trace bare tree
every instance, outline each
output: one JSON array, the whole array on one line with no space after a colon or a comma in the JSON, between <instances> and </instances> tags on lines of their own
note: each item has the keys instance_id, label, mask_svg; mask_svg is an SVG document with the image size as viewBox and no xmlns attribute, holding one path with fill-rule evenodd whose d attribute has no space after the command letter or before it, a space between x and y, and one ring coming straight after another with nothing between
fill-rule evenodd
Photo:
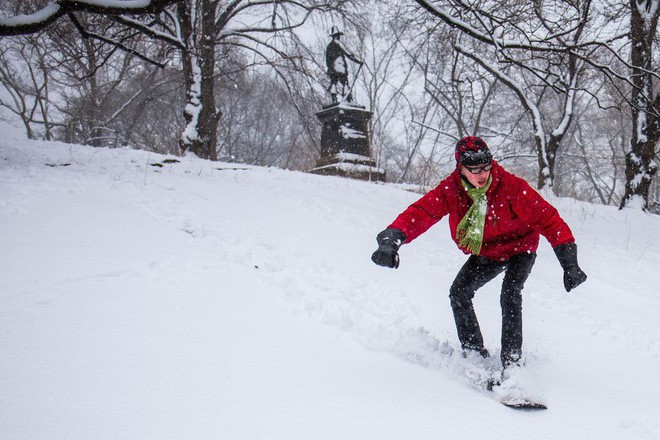
<instances>
[{"instance_id":1,"label":"bare tree","mask_svg":"<svg viewBox=\"0 0 660 440\"><path fill-rule=\"evenodd\" d=\"M633 84L631 105L633 126L629 152L626 157L626 181L625 192L620 207L634 207L647 210L649 205L649 193L653 177L657 171L657 165L655 161L655 151L660 135L660 93L654 89L654 83L658 78L655 72L653 53L653 46L655 42L660 11L660 0L630 0L631 20L630 30L631 48L632 80Z\"/></svg>"},{"instance_id":2,"label":"bare tree","mask_svg":"<svg viewBox=\"0 0 660 440\"><path fill-rule=\"evenodd\" d=\"M129 3L125 6L116 1L101 2L94 0L56 0L29 16L16 16L0 20L0 35L13 35L36 32L65 16L75 22L80 32L91 38L129 50L123 42L92 32L81 26L76 14L83 12L106 15L128 28L137 30L175 50L168 53L175 63L181 65L186 85L186 101L183 112L186 123L180 139L180 146L183 151L190 151L203 158L217 159L217 128L221 116L214 88L217 76L222 74L217 48L221 47L250 52L255 58L255 63L269 64L279 72L287 69L300 70L298 58L289 54L286 49L293 40L294 31L302 26L314 12L338 10L345 0L272 0L268 1L234 0L150 0ZM163 60L153 59L133 50L134 55L158 65L163 65Z\"/></svg>"},{"instance_id":3,"label":"bare tree","mask_svg":"<svg viewBox=\"0 0 660 440\"><path fill-rule=\"evenodd\" d=\"M433 108L413 102L408 94L415 93L413 84L417 76L415 63L410 62L409 58L424 50L424 46L410 46L406 44L412 32L409 19L402 13L406 6L388 4L393 8L374 7L364 13L365 23L358 27L361 59L365 60L362 88L366 91L367 104L373 113L370 130L373 150L379 164L388 170L390 180L401 182L410 177L413 163L427 130L427 126L411 124L411 120L420 114L432 112ZM423 115L420 120L426 120Z\"/></svg>"},{"instance_id":4,"label":"bare tree","mask_svg":"<svg viewBox=\"0 0 660 440\"><path fill-rule=\"evenodd\" d=\"M39 104L42 118L33 121L42 125L47 138L51 138L56 127L60 133L55 135L65 140L98 145L117 144L120 133L112 127L113 123L129 106L126 102L119 102L122 81L136 66L135 60L151 60L140 53L147 47L142 43L137 49L131 42L140 41L139 33L121 27L102 17L123 12L142 14L153 13L174 2L161 0L145 1L138 3L58 0L54 1L9 1L3 4L3 11L10 17L0 19L0 36L13 36L1 40L4 47L19 47L23 56L7 60L3 82L6 88L11 88L13 84L25 83L26 78L25 71L31 72L32 89L40 93L33 102ZM29 50L31 54L29 58L24 55ZM59 26L49 26L57 21Z\"/></svg>"},{"instance_id":5,"label":"bare tree","mask_svg":"<svg viewBox=\"0 0 660 440\"><path fill-rule=\"evenodd\" d=\"M51 83L49 74L50 70L48 59L49 43L47 39L31 35L18 40L8 41L0 41L0 84L4 87L7 97L0 97L0 106L7 109L22 121L28 139L34 139L38 137L36 125L43 127L43 138L50 141L53 136L53 129L58 123L52 119L50 97Z\"/></svg>"},{"instance_id":6,"label":"bare tree","mask_svg":"<svg viewBox=\"0 0 660 440\"><path fill-rule=\"evenodd\" d=\"M418 0L418 4L433 15L461 33L454 40L454 47L456 51L480 66L512 91L530 117L531 127L538 160L538 187L553 186L555 160L572 119L572 112L583 64L576 53L585 44L582 40L589 15L590 1L563 2L559 4L548 4L540 1L503 3L492 1L469 3L458 0L443 2L444 7L437 2ZM565 96L559 109L542 103L550 99L552 103L556 94Z\"/></svg>"},{"instance_id":7,"label":"bare tree","mask_svg":"<svg viewBox=\"0 0 660 440\"><path fill-rule=\"evenodd\" d=\"M278 0L254 2L247 0L222 1L218 0L187 0L153 18L134 19L123 16L116 19L124 24L140 30L171 45L179 50L186 84L187 100L184 110L186 126L181 137L180 146L183 151L190 151L203 158L217 160L217 127L222 114L216 101L215 78L218 73L217 47L225 47L230 50L247 51L255 57L255 62L272 65L279 71L286 69L300 69L300 63L286 51L293 41L293 31L303 25L313 12L335 10L343 1L306 0L302 2L285 0Z\"/></svg>"},{"instance_id":8,"label":"bare tree","mask_svg":"<svg viewBox=\"0 0 660 440\"><path fill-rule=\"evenodd\" d=\"M293 169L304 169L317 157L306 145L305 130L293 109L286 86L267 69L254 69L249 71L243 70L237 71L232 81L221 81L218 93L224 97L220 102L227 110L219 129L219 160L233 162ZM279 105L271 105L276 101Z\"/></svg>"},{"instance_id":9,"label":"bare tree","mask_svg":"<svg viewBox=\"0 0 660 440\"><path fill-rule=\"evenodd\" d=\"M649 192L658 167L653 159L660 134L660 96L652 84L660 78L654 64L653 47L656 37L660 5L660 0L631 0L627 2L598 3L587 0L552 2L537 1L505 3L487 0L476 3L468 3L461 0L427 1L415 0L422 8L477 44L462 52L476 61L483 60L480 64L502 79L495 69L519 81L521 74L538 78L537 86L544 82L548 89L566 96L562 120L570 123L571 90L593 96L598 106L602 106L601 98L579 76L588 69L598 72L610 81L619 85L617 92L630 108L630 115L633 125L629 151L626 158L625 193L620 205L648 209ZM539 158L539 186L543 186L544 171L551 179L554 171L553 159L567 133L559 128L570 128L568 124L559 123L542 138L536 137L537 151ZM530 114L535 131L543 125L521 93L517 93ZM494 56L480 57L475 49L484 47L492 47ZM626 30L615 24L626 20L629 16L630 25ZM577 72L577 83L571 85L570 77ZM511 67L523 69L514 76ZM541 60L539 64L528 63L532 59ZM544 65L549 75L543 74Z\"/></svg>"}]
</instances>

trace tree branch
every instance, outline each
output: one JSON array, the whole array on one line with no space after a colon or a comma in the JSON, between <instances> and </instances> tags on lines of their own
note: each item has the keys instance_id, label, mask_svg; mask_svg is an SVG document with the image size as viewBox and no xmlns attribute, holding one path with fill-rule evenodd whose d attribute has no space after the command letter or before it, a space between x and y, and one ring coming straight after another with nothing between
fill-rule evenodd
<instances>
[{"instance_id":1,"label":"tree branch","mask_svg":"<svg viewBox=\"0 0 660 440\"><path fill-rule=\"evenodd\" d=\"M165 7L183 0L106 0L102 3L95 0L53 0L45 6L31 14L14 16L0 19L0 36L10 36L30 34L36 33L44 29L62 17L74 12L86 12L107 15L132 14L147 14L160 13Z\"/></svg>"},{"instance_id":2,"label":"tree branch","mask_svg":"<svg viewBox=\"0 0 660 440\"><path fill-rule=\"evenodd\" d=\"M165 68L166 64L154 60L142 54L138 51L110 38L105 37L96 33L90 32L85 29L72 12L66 15L68 15L76 28L84 38L90 38L98 40L115 47L116 49L120 49L139 58L146 62L154 65L160 68Z\"/></svg>"}]
</instances>

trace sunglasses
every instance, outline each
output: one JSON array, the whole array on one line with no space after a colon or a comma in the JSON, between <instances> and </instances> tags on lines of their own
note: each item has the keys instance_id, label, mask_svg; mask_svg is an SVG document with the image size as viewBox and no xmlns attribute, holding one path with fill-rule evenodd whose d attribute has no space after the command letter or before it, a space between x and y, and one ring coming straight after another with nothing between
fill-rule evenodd
<instances>
[{"instance_id":1,"label":"sunglasses","mask_svg":"<svg viewBox=\"0 0 660 440\"><path fill-rule=\"evenodd\" d=\"M492 163L489 163L484 165L476 167L469 167L464 165L464 168L467 170L472 174L481 174L479 173L490 171L492 168Z\"/></svg>"}]
</instances>

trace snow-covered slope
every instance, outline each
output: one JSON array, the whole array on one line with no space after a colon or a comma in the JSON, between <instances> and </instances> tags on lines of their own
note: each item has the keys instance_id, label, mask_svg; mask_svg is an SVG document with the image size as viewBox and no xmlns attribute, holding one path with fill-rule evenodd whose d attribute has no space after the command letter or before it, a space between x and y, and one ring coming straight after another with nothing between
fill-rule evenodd
<instances>
[{"instance_id":1,"label":"snow-covered slope","mask_svg":"<svg viewBox=\"0 0 660 440\"><path fill-rule=\"evenodd\" d=\"M38 143L11 137L0 144L0 438L5 439L451 439L509 439L518 437L548 439L660 439L660 381L657 374L660 350L658 271L660 267L660 217L551 197L575 233L588 282L569 294L563 292L561 269L546 241L541 246L537 263L524 291L525 346L534 392L543 397L550 410L526 414L506 408L474 389L457 372L457 359L446 352L457 343L447 295L449 285L465 258L450 241L445 220L401 251L401 268L392 271L371 264L376 233L419 196L383 185L315 175L181 158L179 163L163 163L165 157L126 149L108 150L56 143ZM480 290L475 301L489 350L499 353L499 301L497 281Z\"/></svg>"}]
</instances>

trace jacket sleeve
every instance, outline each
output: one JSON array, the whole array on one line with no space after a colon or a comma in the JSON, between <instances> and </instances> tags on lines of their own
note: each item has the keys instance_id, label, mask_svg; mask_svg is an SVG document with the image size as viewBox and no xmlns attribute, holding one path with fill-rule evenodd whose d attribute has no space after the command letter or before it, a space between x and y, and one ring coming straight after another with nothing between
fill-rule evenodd
<instances>
[{"instance_id":1,"label":"jacket sleeve","mask_svg":"<svg viewBox=\"0 0 660 440\"><path fill-rule=\"evenodd\" d=\"M406 243L410 242L426 231L448 213L448 208L446 200L446 195L442 189L443 182L440 185L426 194L400 214L389 227L396 228L404 232L407 238Z\"/></svg>"},{"instance_id":2,"label":"jacket sleeve","mask_svg":"<svg viewBox=\"0 0 660 440\"><path fill-rule=\"evenodd\" d=\"M561 217L557 209L548 202L524 180L516 177L517 183L517 193L512 199L512 207L515 213L520 217L527 220L529 227L538 232L545 237L553 248L566 243L574 243L575 240L571 230L565 221Z\"/></svg>"}]
</instances>

